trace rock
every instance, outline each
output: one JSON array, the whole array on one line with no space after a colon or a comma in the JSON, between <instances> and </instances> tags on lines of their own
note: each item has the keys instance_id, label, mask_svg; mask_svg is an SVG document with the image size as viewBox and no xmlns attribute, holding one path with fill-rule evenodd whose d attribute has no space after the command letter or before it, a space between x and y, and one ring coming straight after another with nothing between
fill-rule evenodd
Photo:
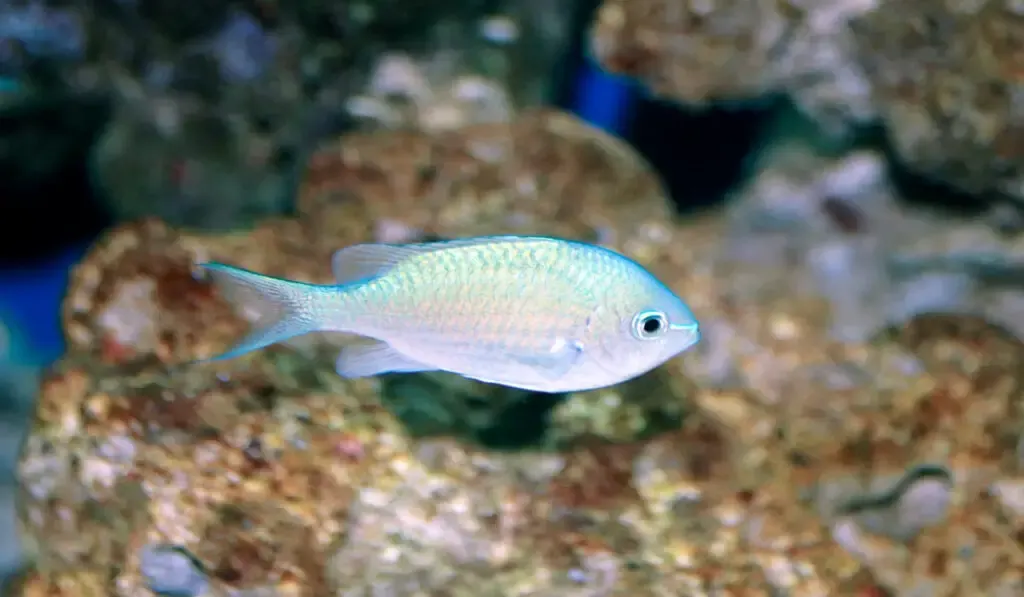
<instances>
[{"instance_id":1,"label":"rock","mask_svg":"<svg viewBox=\"0 0 1024 597\"><path fill-rule=\"evenodd\" d=\"M834 444L834 457L815 450L823 460L848 462L850 477L862 476L864 468L904 470L907 462L942 462L947 469L951 484L909 484L891 501L918 501L903 519L943 520L940 524L926 524L913 534L913 542L883 535L880 528L873 535L841 508L833 520L835 539L856 555L883 585L900 594L962 594L1013 595L1024 589L1024 556L1020 548L1021 520L1011 497L1021 482L1022 464L1019 458L1021 369L1024 347L1017 337L981 319L936 315L922 316L894 334L895 344L914 351L931 375L931 381L914 393L892 393L885 407L849 417L843 423L849 430L847 443ZM838 466L826 484L836 483Z\"/></svg>"},{"instance_id":2,"label":"rock","mask_svg":"<svg viewBox=\"0 0 1024 597\"><path fill-rule=\"evenodd\" d=\"M20 519L26 541L37 546L37 566L23 581L21 595L148 595L153 550L180 555L194 588L208 582L209 593L316 595L766 595L949 594L1012 594L1024 570L1020 557L1021 383L1024 348L1014 332L991 321L999 310L973 312L998 290L972 272L968 292L942 314L905 310L896 322L887 318L905 272L887 266L890 255L942 254L962 238L980 238L976 229L896 204L885 169L874 153L827 161L794 148L776 153L726 210L677 223L657 182L636 154L562 113L532 110L509 124L475 125L434 135L406 132L349 135L322 148L309 163L297 219L266 221L253 231L224 235L187 233L153 221L122 226L94 248L75 272L63 315L71 349L43 381L40 404L18 471L25 492ZM524 416L514 410L538 398L441 374L345 380L333 374L330 339L274 347L231 361L188 367L181 363L218 352L246 327L204 280L191 274L193 260L213 258L296 279L327 281L331 250L385 233L411 238L511 232L541 232L604 242L639 260L684 294L708 331L699 347L646 376L618 387L552 399L531 422L537 432L495 448L485 444ZM1004 239L992 248L1011 262L1017 240Z\"/></svg>"},{"instance_id":3,"label":"rock","mask_svg":"<svg viewBox=\"0 0 1024 597\"><path fill-rule=\"evenodd\" d=\"M157 594L182 595L201 595L207 591L209 582L208 577L195 560L180 549L159 546L157 547L148 547L142 552L139 565L141 574L145 577L146 584Z\"/></svg>"},{"instance_id":4,"label":"rock","mask_svg":"<svg viewBox=\"0 0 1024 597\"><path fill-rule=\"evenodd\" d=\"M842 138L868 124L883 123L898 157L917 173L983 198L1007 197L1024 202L1024 134L1018 47L1024 39L1024 17L1012 0L968 3L918 1L896 4L874 0L831 0L827 2L798 2L770 0L738 0L714 3L655 0L605 0L591 34L595 55L609 70L641 78L657 94L689 104L756 100L784 93L830 135Z\"/></svg>"},{"instance_id":5,"label":"rock","mask_svg":"<svg viewBox=\"0 0 1024 597\"><path fill-rule=\"evenodd\" d=\"M1024 40L1024 9L1011 0L976 3L926 2L901 3L900 16L889 10L879 9L859 17L852 23L861 63L870 80L876 103L896 152L913 170L976 195L1024 199L1024 85L1020 73Z\"/></svg>"},{"instance_id":6,"label":"rock","mask_svg":"<svg viewBox=\"0 0 1024 597\"><path fill-rule=\"evenodd\" d=\"M722 2L651 0L604 0L592 28L591 45L596 58L609 70L641 79L657 95L698 106L714 102L750 102L785 92L828 132L842 137L853 127L873 121L877 114L870 83L857 58L855 41L847 26L849 19L875 7L877 3L869 0L831 0L824 2L800 2L769 0L730 0Z\"/></svg>"}]
</instances>

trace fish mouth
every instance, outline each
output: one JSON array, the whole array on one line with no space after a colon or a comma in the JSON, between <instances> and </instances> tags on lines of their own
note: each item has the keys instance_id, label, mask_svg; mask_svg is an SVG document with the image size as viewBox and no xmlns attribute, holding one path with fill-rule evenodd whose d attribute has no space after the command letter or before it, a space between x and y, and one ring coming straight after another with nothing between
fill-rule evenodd
<instances>
[{"instance_id":1,"label":"fish mouth","mask_svg":"<svg viewBox=\"0 0 1024 597\"><path fill-rule=\"evenodd\" d=\"M679 324L669 323L669 331L686 334L689 338L689 342L688 346L692 346L698 343L701 338L700 328L699 323L695 322Z\"/></svg>"}]
</instances>

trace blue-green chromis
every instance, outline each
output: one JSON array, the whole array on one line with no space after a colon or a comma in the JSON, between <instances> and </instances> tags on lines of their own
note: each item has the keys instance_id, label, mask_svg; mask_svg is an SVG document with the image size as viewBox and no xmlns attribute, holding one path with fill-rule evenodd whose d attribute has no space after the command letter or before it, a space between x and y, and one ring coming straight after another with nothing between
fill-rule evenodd
<instances>
[{"instance_id":1,"label":"blue-green chromis","mask_svg":"<svg viewBox=\"0 0 1024 597\"><path fill-rule=\"evenodd\" d=\"M340 376L355 378L391 372L448 371L481 381L543 392L579 391L613 385L646 373L700 341L699 323L683 300L636 262L616 252L590 244L543 237L499 236L405 245L361 244L338 250L332 261L337 285L317 285L275 278L218 263L203 264L224 295L239 308L256 309L258 318L251 332L235 347L214 359L230 358L309 332L342 332L363 337L361 341L342 348L335 367Z\"/></svg>"}]
</instances>

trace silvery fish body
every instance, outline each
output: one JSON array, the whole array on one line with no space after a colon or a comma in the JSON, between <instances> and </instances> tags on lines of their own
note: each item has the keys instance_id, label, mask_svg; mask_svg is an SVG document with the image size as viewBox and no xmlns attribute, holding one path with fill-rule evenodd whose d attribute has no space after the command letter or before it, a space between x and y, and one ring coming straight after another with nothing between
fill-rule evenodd
<instances>
[{"instance_id":1,"label":"silvery fish body","mask_svg":"<svg viewBox=\"0 0 1024 597\"><path fill-rule=\"evenodd\" d=\"M337 285L316 285L274 278L217 263L204 264L224 293L239 306L256 308L260 316L253 331L236 347L217 358L228 358L306 333L320 331L343 332L360 336L364 339L342 349L335 367L343 377L364 377L383 373L437 370L452 372L477 380L543 392L570 392L609 386L643 374L695 344L701 338L697 321L685 303L639 264L614 251L584 243L541 237L501 236L405 245L360 244L337 251L332 262Z\"/></svg>"}]
</instances>

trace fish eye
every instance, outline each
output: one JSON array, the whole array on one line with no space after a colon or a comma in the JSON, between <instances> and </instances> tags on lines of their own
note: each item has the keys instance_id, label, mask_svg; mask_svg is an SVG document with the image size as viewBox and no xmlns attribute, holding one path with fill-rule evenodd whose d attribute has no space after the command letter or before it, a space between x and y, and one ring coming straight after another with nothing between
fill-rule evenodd
<instances>
[{"instance_id":1,"label":"fish eye","mask_svg":"<svg viewBox=\"0 0 1024 597\"><path fill-rule=\"evenodd\" d=\"M664 314L656 311L644 311L639 313L634 317L633 324L633 334L639 339L652 339L661 336L668 328L668 324Z\"/></svg>"}]
</instances>

